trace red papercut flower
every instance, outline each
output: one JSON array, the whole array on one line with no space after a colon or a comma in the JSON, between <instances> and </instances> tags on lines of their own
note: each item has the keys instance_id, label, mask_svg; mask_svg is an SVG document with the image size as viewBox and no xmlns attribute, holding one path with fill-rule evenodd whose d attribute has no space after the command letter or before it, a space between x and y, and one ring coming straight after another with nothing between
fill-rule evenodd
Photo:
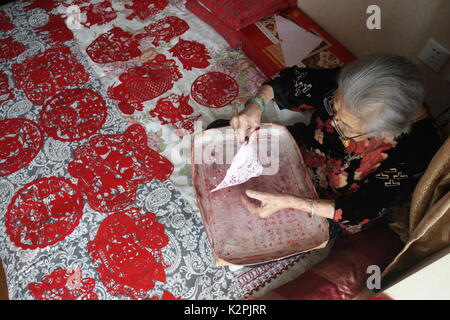
<instances>
[{"instance_id":1,"label":"red papercut flower","mask_svg":"<svg viewBox=\"0 0 450 320\"><path fill-rule=\"evenodd\" d=\"M36 180L26 185L15 194L9 205L6 215L6 230L12 242L16 245L24 249L28 249L43 248L47 246L63 240L71 233L79 223L84 205L82 196L78 191L76 186L69 180L62 178L50 177Z\"/></svg>"},{"instance_id":2,"label":"red papercut flower","mask_svg":"<svg viewBox=\"0 0 450 320\"><path fill-rule=\"evenodd\" d=\"M107 114L107 109L105 101L99 94L92 90L88 89L68 89L60 92L48 100L46 102L40 112L40 120L46 133L55 139L63 141L74 141L84 139L96 133L103 125L106 120Z\"/></svg>"},{"instance_id":3,"label":"red papercut flower","mask_svg":"<svg viewBox=\"0 0 450 320\"><path fill-rule=\"evenodd\" d=\"M68 41L74 39L74 36L71 30L67 27L65 18L61 15L57 15L51 14L49 20L47 24L41 27L33 28L38 33L48 33L43 39L47 43Z\"/></svg>"},{"instance_id":4,"label":"red papercut flower","mask_svg":"<svg viewBox=\"0 0 450 320\"><path fill-rule=\"evenodd\" d=\"M28 286L30 293L38 300L98 300L98 295L93 291L95 288L95 280L91 278L82 278L81 270L79 267L74 270L70 269L66 270L59 268L52 272L52 273L41 278L41 282L30 283Z\"/></svg>"},{"instance_id":5,"label":"red papercut flower","mask_svg":"<svg viewBox=\"0 0 450 320\"><path fill-rule=\"evenodd\" d=\"M205 68L209 66L209 59L211 59L205 46L202 44L195 41L187 41L180 38L178 44L169 50L172 54L180 60L186 70L192 70L192 68Z\"/></svg>"},{"instance_id":6,"label":"red papercut flower","mask_svg":"<svg viewBox=\"0 0 450 320\"><path fill-rule=\"evenodd\" d=\"M208 72L198 77L193 83L191 87L191 95L196 102L204 106L211 108L221 108L226 106L236 99L239 93L239 86L235 80L226 74L221 72Z\"/></svg>"},{"instance_id":7,"label":"red papercut flower","mask_svg":"<svg viewBox=\"0 0 450 320\"><path fill-rule=\"evenodd\" d=\"M123 134L109 135L99 135L91 137L88 144L77 147L73 153L74 160L69 163L68 170L71 176L78 179L79 190L86 195L90 206L95 210L101 212L113 212L122 210L134 203L138 186L149 182L155 178L164 181L170 176L173 170L173 165L157 152L148 147L146 130L140 124L132 124Z\"/></svg>"},{"instance_id":8,"label":"red papercut flower","mask_svg":"<svg viewBox=\"0 0 450 320\"><path fill-rule=\"evenodd\" d=\"M67 47L57 46L59 47L53 47L32 57L27 58L24 62L12 65L12 71L16 81L15 86L24 91L28 98L32 103L41 105L49 97L53 96L60 91L70 86L79 86L88 81L90 77L89 73L85 72L83 65L78 62Z\"/></svg>"},{"instance_id":9,"label":"red papercut flower","mask_svg":"<svg viewBox=\"0 0 450 320\"><path fill-rule=\"evenodd\" d=\"M95 239L88 244L88 250L94 262L101 262L97 270L100 278L109 293L114 296L120 295L138 299L144 299L149 290L153 289L156 281L165 282L165 270L166 266L163 261L161 249L165 247L169 240L164 231L163 225L157 222L154 213L143 213L140 209L133 208L108 216L102 223L99 228Z\"/></svg>"},{"instance_id":10,"label":"red papercut flower","mask_svg":"<svg viewBox=\"0 0 450 320\"><path fill-rule=\"evenodd\" d=\"M0 120L0 177L8 175L21 169L30 163L40 151L43 144L44 134L37 124L33 121L21 118L10 119Z\"/></svg>"}]
</instances>

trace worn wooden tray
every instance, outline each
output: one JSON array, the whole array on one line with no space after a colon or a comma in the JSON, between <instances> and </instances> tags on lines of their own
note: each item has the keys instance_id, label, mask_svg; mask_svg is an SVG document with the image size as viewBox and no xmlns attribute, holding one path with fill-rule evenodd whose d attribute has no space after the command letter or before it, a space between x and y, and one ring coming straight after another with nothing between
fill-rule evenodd
<instances>
[{"instance_id":1,"label":"worn wooden tray","mask_svg":"<svg viewBox=\"0 0 450 320\"><path fill-rule=\"evenodd\" d=\"M307 213L292 209L282 210L265 219L249 212L240 200L240 195L247 189L276 193L287 193L310 198L318 198L309 171L305 166L301 153L295 141L286 128L275 124L263 124L258 133L258 149L259 159L264 167L263 175L251 179L243 184L222 189L212 193L210 191L222 181L234 155L237 151L238 144L230 127L206 130L194 136L192 147L192 178L202 219L218 265L250 265L268 262L325 246L329 239L327 219L317 216L310 217Z\"/></svg>"}]
</instances>

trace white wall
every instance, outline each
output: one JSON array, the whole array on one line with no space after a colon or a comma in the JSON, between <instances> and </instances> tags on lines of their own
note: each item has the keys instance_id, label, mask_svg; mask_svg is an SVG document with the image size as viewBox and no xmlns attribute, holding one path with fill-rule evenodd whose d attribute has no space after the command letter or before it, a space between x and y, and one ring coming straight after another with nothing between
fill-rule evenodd
<instances>
[{"instance_id":1,"label":"white wall","mask_svg":"<svg viewBox=\"0 0 450 320\"><path fill-rule=\"evenodd\" d=\"M366 54L377 52L387 52L402 55L409 58L414 62L419 65L428 87L428 93L425 101L435 115L450 106L450 83L446 81L446 77L450 77L450 61L440 73L436 73L425 66L417 57L428 39L432 37L450 51L450 0L298 0L298 7L308 15L348 49L357 56L362 56ZM366 12L367 7L373 4L378 5L381 10L381 30L369 30L366 26L366 21L369 16Z\"/></svg>"}]
</instances>

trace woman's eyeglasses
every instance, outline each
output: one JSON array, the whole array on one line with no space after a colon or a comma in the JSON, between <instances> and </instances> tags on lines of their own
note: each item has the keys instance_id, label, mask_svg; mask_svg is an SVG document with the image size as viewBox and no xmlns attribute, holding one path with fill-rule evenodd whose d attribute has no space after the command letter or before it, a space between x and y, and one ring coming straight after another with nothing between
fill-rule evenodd
<instances>
[{"instance_id":1,"label":"woman's eyeglasses","mask_svg":"<svg viewBox=\"0 0 450 320\"><path fill-rule=\"evenodd\" d=\"M349 137L345 135L342 129L343 125L341 121L335 119L336 112L334 106L334 93L336 92L332 92L328 94L327 94L325 98L323 100L324 106L328 114L329 114L331 118L332 116L333 126L338 134L342 140L348 140L356 138L364 135L366 134L361 134Z\"/></svg>"}]
</instances>

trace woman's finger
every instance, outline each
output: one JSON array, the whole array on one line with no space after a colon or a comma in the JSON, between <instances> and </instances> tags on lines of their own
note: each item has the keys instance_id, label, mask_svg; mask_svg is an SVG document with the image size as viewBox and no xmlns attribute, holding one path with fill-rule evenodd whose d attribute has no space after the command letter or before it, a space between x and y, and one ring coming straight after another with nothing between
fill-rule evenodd
<instances>
[{"instance_id":1,"label":"woman's finger","mask_svg":"<svg viewBox=\"0 0 450 320\"><path fill-rule=\"evenodd\" d=\"M245 139L247 131L249 127L247 119L245 117L241 117L239 120L238 126L237 129L235 129L237 139L241 144L245 142Z\"/></svg>"},{"instance_id":2,"label":"woman's finger","mask_svg":"<svg viewBox=\"0 0 450 320\"><path fill-rule=\"evenodd\" d=\"M258 200L262 202L266 201L269 194L269 193L262 192L248 189L244 192L251 198L253 198Z\"/></svg>"},{"instance_id":3,"label":"woman's finger","mask_svg":"<svg viewBox=\"0 0 450 320\"><path fill-rule=\"evenodd\" d=\"M249 200L245 196L241 194L240 197L241 201L247 209L250 212L254 214L258 214L259 216L259 213L261 209L262 208L253 203Z\"/></svg>"}]
</instances>

